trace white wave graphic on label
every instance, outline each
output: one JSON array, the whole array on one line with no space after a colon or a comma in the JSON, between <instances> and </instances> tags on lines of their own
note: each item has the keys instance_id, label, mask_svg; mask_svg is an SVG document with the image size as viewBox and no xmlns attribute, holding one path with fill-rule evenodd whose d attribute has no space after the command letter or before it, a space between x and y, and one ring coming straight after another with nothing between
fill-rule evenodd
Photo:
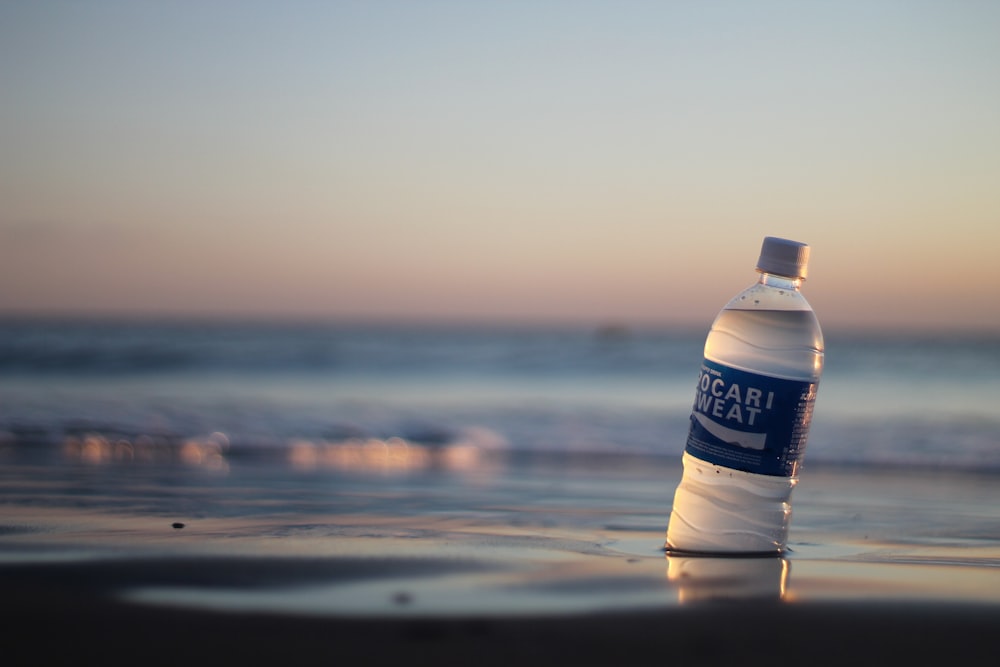
<instances>
[{"instance_id":1,"label":"white wave graphic on label","mask_svg":"<svg viewBox=\"0 0 1000 667\"><path fill-rule=\"evenodd\" d=\"M704 415L696 412L692 414L706 431L728 444L733 444L745 448L756 450L764 450L767 433L749 433L729 428L721 425L711 420Z\"/></svg>"}]
</instances>

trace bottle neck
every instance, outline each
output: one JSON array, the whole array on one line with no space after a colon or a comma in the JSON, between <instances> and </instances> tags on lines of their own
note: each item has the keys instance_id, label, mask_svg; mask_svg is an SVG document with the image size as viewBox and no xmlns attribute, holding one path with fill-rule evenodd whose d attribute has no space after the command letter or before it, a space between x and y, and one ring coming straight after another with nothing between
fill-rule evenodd
<instances>
[{"instance_id":1,"label":"bottle neck","mask_svg":"<svg viewBox=\"0 0 1000 667\"><path fill-rule=\"evenodd\" d=\"M803 282L802 278L796 278L759 271L760 275L758 280L758 284L781 289L799 291Z\"/></svg>"}]
</instances>

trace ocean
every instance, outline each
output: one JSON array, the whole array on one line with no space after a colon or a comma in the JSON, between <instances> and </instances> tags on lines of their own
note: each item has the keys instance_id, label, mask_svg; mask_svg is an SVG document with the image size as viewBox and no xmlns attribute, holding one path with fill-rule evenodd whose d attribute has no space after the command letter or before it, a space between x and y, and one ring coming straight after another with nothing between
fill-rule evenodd
<instances>
[{"instance_id":1,"label":"ocean","mask_svg":"<svg viewBox=\"0 0 1000 667\"><path fill-rule=\"evenodd\" d=\"M424 325L356 325L189 321L49 320L0 320L0 446L19 454L108 463L171 462L223 466L235 458L267 455L294 465L339 468L412 469L435 465L474 465L492 456L537 456L592 455L679 460L683 450L706 329L632 329L625 327L504 327ZM1000 335L826 332L826 367L820 386L804 464L883 465L1000 471Z\"/></svg>"}]
</instances>

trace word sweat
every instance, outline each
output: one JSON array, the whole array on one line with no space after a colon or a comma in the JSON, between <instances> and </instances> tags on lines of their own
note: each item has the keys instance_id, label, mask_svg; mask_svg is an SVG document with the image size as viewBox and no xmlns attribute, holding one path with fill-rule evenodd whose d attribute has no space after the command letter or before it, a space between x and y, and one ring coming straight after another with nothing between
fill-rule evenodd
<instances>
[{"instance_id":1,"label":"word sweat","mask_svg":"<svg viewBox=\"0 0 1000 667\"><path fill-rule=\"evenodd\" d=\"M703 365L699 378L694 410L719 418L753 426L762 410L772 410L774 401L774 392L755 387L742 387L737 382L727 383L720 371Z\"/></svg>"},{"instance_id":2,"label":"word sweat","mask_svg":"<svg viewBox=\"0 0 1000 667\"><path fill-rule=\"evenodd\" d=\"M803 452L816 394L816 383L775 377L740 370L705 358L699 375L686 452L704 461L753 473L784 476L794 475Z\"/></svg>"}]
</instances>

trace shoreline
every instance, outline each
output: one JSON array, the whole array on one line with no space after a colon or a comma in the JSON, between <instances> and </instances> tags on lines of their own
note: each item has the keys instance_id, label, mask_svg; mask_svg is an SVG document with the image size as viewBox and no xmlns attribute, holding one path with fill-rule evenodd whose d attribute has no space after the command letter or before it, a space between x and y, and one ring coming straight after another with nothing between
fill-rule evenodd
<instances>
[{"instance_id":1,"label":"shoreline","mask_svg":"<svg viewBox=\"0 0 1000 667\"><path fill-rule=\"evenodd\" d=\"M816 664L893 664L900 659L953 661L991 651L1000 611L1000 502L995 476L950 471L820 466L808 468L796 492L788 553L771 558L687 557L663 552L672 494L680 475L677 461L578 456L561 458L525 457L467 470L431 469L394 474L292 468L263 460L234 458L225 475L181 465L86 465L65 460L57 465L11 455L0 468L0 629L18 663L100 664L314 663L467 665L602 664L771 664L786 657Z\"/></svg>"}]
</instances>

